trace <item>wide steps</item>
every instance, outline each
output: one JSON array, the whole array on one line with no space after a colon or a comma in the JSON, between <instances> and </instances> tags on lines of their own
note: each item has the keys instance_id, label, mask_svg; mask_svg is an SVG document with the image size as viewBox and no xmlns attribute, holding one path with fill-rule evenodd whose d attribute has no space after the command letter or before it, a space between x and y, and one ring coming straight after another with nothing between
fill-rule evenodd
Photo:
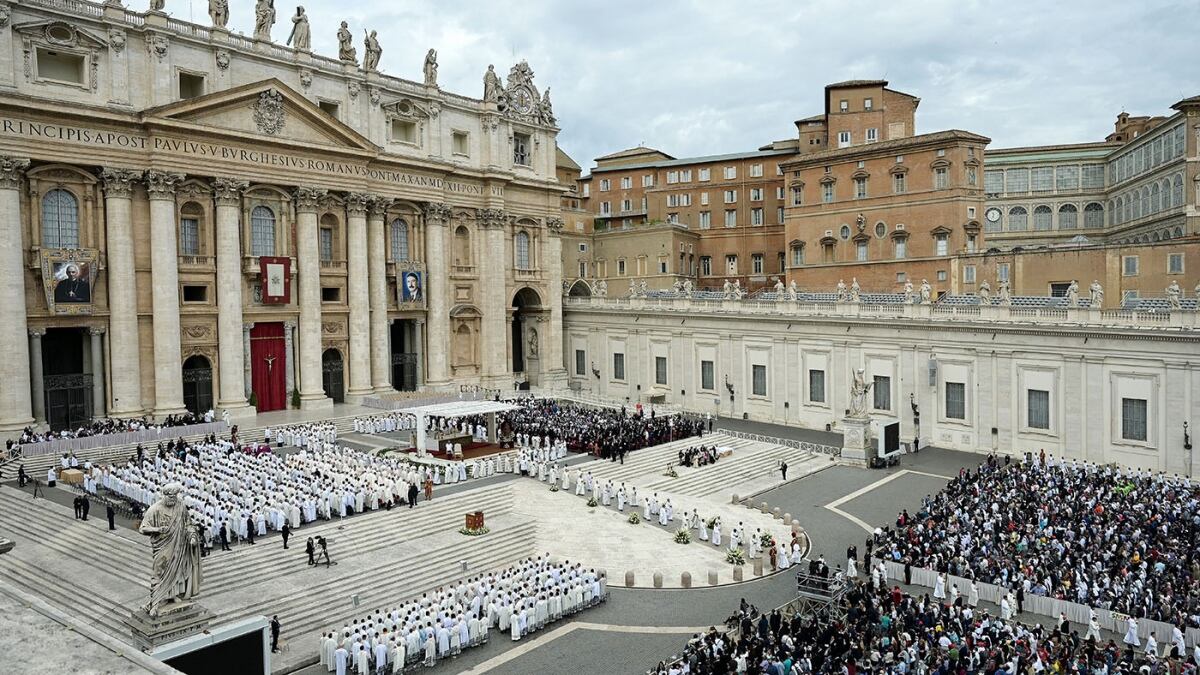
<instances>
[{"instance_id":1,"label":"wide steps","mask_svg":"<svg viewBox=\"0 0 1200 675\"><path fill-rule=\"evenodd\" d=\"M53 575L37 565L21 560L10 553L0 558L0 580L41 598L65 613L77 616L115 637L126 641L130 640L130 629L124 622L124 617L128 616L130 609L90 592L87 583L82 583L77 586L67 586L60 577Z\"/></svg>"},{"instance_id":2,"label":"wide steps","mask_svg":"<svg viewBox=\"0 0 1200 675\"><path fill-rule=\"evenodd\" d=\"M663 478L654 482L654 487L682 494L702 496L751 479L769 477L778 466L780 460L786 460L790 464L801 461L808 456L812 456L810 452L784 446L771 446L764 449L754 449L750 454L739 457L736 450L732 457L722 458L712 465L693 469L684 473L689 467L682 467L676 470L681 474L679 478Z\"/></svg>"},{"instance_id":3,"label":"wide steps","mask_svg":"<svg viewBox=\"0 0 1200 675\"><path fill-rule=\"evenodd\" d=\"M707 437L702 441L696 437L687 438L632 452L627 455L624 464L612 462L608 460L595 460L573 467L585 474L590 471L594 478L606 481L610 480L617 484L644 476L659 474L665 471L667 466L677 465L679 450L689 448L702 442L708 444L710 438L715 442L722 444L728 444L725 438Z\"/></svg>"},{"instance_id":4,"label":"wide steps","mask_svg":"<svg viewBox=\"0 0 1200 675\"><path fill-rule=\"evenodd\" d=\"M205 579L230 590L254 585L257 576L275 571L283 557L302 555L307 537L324 536L337 542L338 549L344 553L363 554L397 544L405 538L404 531L431 531L439 526L454 530L461 526L463 514L480 510L489 515L500 515L512 509L514 499L511 489L472 491L434 500L430 505L422 502L414 509L395 507L392 512L382 511L309 524L293 531L290 548L285 552L278 537L260 538L255 545L237 544L232 554L216 551L207 559L213 561L206 566ZM401 513L413 515L401 517Z\"/></svg>"},{"instance_id":5,"label":"wide steps","mask_svg":"<svg viewBox=\"0 0 1200 675\"><path fill-rule=\"evenodd\" d=\"M688 494L702 496L729 490L748 481L757 480L767 483L780 479L777 466L780 459L785 459L789 465L789 473L794 477L807 474L812 466L818 464L818 456L806 451L785 447L786 452L779 452L748 462L724 472L711 475L690 477L690 481L680 487Z\"/></svg>"}]
</instances>

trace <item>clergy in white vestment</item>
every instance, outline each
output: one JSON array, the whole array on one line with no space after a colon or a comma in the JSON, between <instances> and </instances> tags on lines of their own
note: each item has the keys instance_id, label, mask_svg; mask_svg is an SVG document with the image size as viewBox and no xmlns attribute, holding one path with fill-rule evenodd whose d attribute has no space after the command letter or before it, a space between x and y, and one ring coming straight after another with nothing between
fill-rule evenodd
<instances>
[{"instance_id":1,"label":"clergy in white vestment","mask_svg":"<svg viewBox=\"0 0 1200 675\"><path fill-rule=\"evenodd\" d=\"M334 660L336 675L347 675L347 669L349 658L349 653L344 646L336 648L334 655Z\"/></svg>"}]
</instances>

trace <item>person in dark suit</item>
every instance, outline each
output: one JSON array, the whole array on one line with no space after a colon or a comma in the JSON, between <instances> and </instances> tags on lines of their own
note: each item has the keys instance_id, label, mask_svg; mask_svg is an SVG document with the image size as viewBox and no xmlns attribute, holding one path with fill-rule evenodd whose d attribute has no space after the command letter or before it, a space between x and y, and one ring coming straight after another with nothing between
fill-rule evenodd
<instances>
[{"instance_id":1,"label":"person in dark suit","mask_svg":"<svg viewBox=\"0 0 1200 675\"><path fill-rule=\"evenodd\" d=\"M108 524L108 530L115 530L115 510L111 503L106 503L106 513Z\"/></svg>"},{"instance_id":2,"label":"person in dark suit","mask_svg":"<svg viewBox=\"0 0 1200 675\"><path fill-rule=\"evenodd\" d=\"M75 263L68 263L65 268L66 276L55 285L54 298L56 303L90 303L90 284L82 275L80 266Z\"/></svg>"},{"instance_id":3,"label":"person in dark suit","mask_svg":"<svg viewBox=\"0 0 1200 675\"><path fill-rule=\"evenodd\" d=\"M278 647L278 643L281 626L277 615L274 614L270 622L271 648L272 653L276 653L279 651Z\"/></svg>"},{"instance_id":4,"label":"person in dark suit","mask_svg":"<svg viewBox=\"0 0 1200 675\"><path fill-rule=\"evenodd\" d=\"M219 532L219 538L222 551L230 551L229 542L229 532L226 523L222 522Z\"/></svg>"},{"instance_id":5,"label":"person in dark suit","mask_svg":"<svg viewBox=\"0 0 1200 675\"><path fill-rule=\"evenodd\" d=\"M81 496L81 512L83 521L87 521L90 508L90 500L85 496Z\"/></svg>"},{"instance_id":6,"label":"person in dark suit","mask_svg":"<svg viewBox=\"0 0 1200 675\"><path fill-rule=\"evenodd\" d=\"M247 517L246 521L247 541L250 544L255 544L254 535L255 537L255 525L252 517Z\"/></svg>"},{"instance_id":7,"label":"person in dark suit","mask_svg":"<svg viewBox=\"0 0 1200 675\"><path fill-rule=\"evenodd\" d=\"M306 544L306 551L308 559L307 564L311 566L315 564L315 546L313 538L309 537Z\"/></svg>"},{"instance_id":8,"label":"person in dark suit","mask_svg":"<svg viewBox=\"0 0 1200 675\"><path fill-rule=\"evenodd\" d=\"M76 496L73 500L74 515L75 519L80 519L82 514L81 497Z\"/></svg>"},{"instance_id":9,"label":"person in dark suit","mask_svg":"<svg viewBox=\"0 0 1200 675\"><path fill-rule=\"evenodd\" d=\"M408 505L410 509L414 507L417 501L419 491L415 482L409 484L407 497L408 499Z\"/></svg>"},{"instance_id":10,"label":"person in dark suit","mask_svg":"<svg viewBox=\"0 0 1200 675\"><path fill-rule=\"evenodd\" d=\"M285 521L281 530L283 542L283 548L286 549L288 548L288 541L291 533L291 529L290 524Z\"/></svg>"}]
</instances>

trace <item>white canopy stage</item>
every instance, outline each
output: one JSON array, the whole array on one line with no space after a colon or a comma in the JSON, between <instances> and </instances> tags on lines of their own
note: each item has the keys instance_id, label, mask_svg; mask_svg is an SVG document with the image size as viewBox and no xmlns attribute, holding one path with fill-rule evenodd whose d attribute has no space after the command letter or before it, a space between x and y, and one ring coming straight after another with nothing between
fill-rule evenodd
<instances>
[{"instance_id":1,"label":"white canopy stage","mask_svg":"<svg viewBox=\"0 0 1200 675\"><path fill-rule=\"evenodd\" d=\"M402 409L404 413L414 415L416 419L416 439L415 446L420 457L428 451L426 435L426 418L434 417L458 418L468 416L487 415L488 441L495 444L497 435L496 413L518 409L518 406L510 403L484 400L465 400L439 403ZM436 449L436 441L432 449Z\"/></svg>"}]
</instances>

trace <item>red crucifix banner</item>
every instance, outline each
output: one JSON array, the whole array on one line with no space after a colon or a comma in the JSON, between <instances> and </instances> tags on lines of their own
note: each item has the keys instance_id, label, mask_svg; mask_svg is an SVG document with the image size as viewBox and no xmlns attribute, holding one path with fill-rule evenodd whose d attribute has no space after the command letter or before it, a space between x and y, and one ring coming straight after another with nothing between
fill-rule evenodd
<instances>
[{"instance_id":1,"label":"red crucifix banner","mask_svg":"<svg viewBox=\"0 0 1200 675\"><path fill-rule=\"evenodd\" d=\"M262 304L288 304L290 300L290 257L271 257L263 256L259 258L262 290Z\"/></svg>"}]
</instances>

